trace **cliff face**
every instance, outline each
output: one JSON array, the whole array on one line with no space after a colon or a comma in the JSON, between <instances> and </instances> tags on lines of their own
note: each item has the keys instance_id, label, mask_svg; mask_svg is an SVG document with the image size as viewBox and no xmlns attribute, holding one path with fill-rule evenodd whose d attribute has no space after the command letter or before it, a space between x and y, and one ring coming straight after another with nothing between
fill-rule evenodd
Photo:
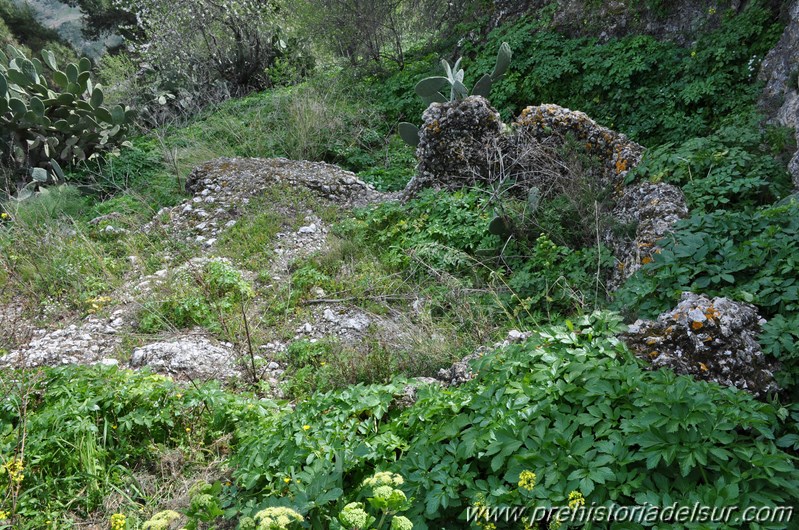
<instances>
[{"instance_id":1,"label":"cliff face","mask_svg":"<svg viewBox=\"0 0 799 530\"><path fill-rule=\"evenodd\" d=\"M799 83L797 83L797 73L799 73L799 1L795 1L790 6L788 13L788 22L780 40L764 59L762 63L759 79L765 83L764 91L760 99L760 108L772 122L791 127L796 129L799 122ZM799 151L793 157L789 165L795 188L799 191Z\"/></svg>"},{"instance_id":2,"label":"cliff face","mask_svg":"<svg viewBox=\"0 0 799 530\"><path fill-rule=\"evenodd\" d=\"M693 0L657 1L626 0L614 0L598 2L589 0L557 0L553 1L539 0L495 0L489 28L492 29L515 18L536 13L540 16L549 18L552 29L573 36L596 36L604 39L623 36L633 33L650 35L660 39L673 40L681 44L689 44L698 33L717 26L723 13L729 9L739 10L746 4L740 0L714 2L711 7L708 2Z\"/></svg>"}]
</instances>

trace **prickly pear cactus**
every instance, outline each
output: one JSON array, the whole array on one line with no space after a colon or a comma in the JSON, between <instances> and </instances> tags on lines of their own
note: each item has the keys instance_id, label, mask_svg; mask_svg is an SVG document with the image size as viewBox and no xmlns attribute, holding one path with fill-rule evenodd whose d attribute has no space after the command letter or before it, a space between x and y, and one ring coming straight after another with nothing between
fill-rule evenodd
<instances>
[{"instance_id":1,"label":"prickly pear cactus","mask_svg":"<svg viewBox=\"0 0 799 530\"><path fill-rule=\"evenodd\" d=\"M43 49L41 59L27 57L13 46L9 46L6 53L0 52L0 150L4 162L23 173L22 182L42 182L42 172L35 169L47 170L50 179L58 181L63 178L59 163L67 165L113 151L126 144L125 138L133 118L133 112L119 105L109 108L103 106L104 95L101 86L93 84L90 77L91 61L83 57L77 64L71 63L60 69L52 52Z\"/></svg>"}]
</instances>

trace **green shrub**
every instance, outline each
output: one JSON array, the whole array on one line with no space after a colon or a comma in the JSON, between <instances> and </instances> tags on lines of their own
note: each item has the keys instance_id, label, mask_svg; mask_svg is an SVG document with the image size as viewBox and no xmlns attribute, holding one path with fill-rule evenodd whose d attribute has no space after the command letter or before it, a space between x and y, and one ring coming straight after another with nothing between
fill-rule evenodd
<instances>
[{"instance_id":1,"label":"green shrub","mask_svg":"<svg viewBox=\"0 0 799 530\"><path fill-rule=\"evenodd\" d=\"M62 72L58 67L54 54L48 50L42 50L42 61L26 57L24 53L12 46L8 50L8 56L0 53L0 150L4 162L21 171L22 181L35 186L51 180L63 181L65 177L58 163L66 165L96 157L106 153L116 153L120 147L128 145L125 139L134 112L119 105L109 108L103 107L104 95L100 86L95 86L90 79L92 64L85 56L77 63L68 63ZM18 191L19 198L28 198L32 192L26 187ZM45 71L45 64L52 81L48 81ZM5 190L10 194L16 190Z\"/></svg>"},{"instance_id":2,"label":"green shrub","mask_svg":"<svg viewBox=\"0 0 799 530\"><path fill-rule=\"evenodd\" d=\"M512 308L518 306L517 313L522 312L538 311L546 313L550 321L555 321L557 316L584 312L604 305L606 294L603 277L615 261L605 247L592 247L576 250L563 246L558 246L542 234L531 249L524 257L513 259L513 268L507 279L507 285L512 293L503 297L507 305Z\"/></svg>"},{"instance_id":3,"label":"green shrub","mask_svg":"<svg viewBox=\"0 0 799 530\"><path fill-rule=\"evenodd\" d=\"M527 212L520 215L512 238L506 241L489 233L489 223L494 211L489 194L478 191L458 191L450 193L427 190L406 204L387 203L356 213L356 220L343 224L344 232L374 250L386 266L393 270L412 270L422 279L444 274L453 276L470 288L489 288L496 295L484 297L483 303L508 310L507 316L535 321L541 313L549 318L597 307L605 298L604 279L612 262L607 249L594 247L572 248L565 244L555 245L546 234L566 235L569 239L580 239L569 227L560 225L558 221L574 223L574 215L551 215L562 203L558 197L542 205L534 216ZM505 198L502 206L507 212L512 209L513 198Z\"/></svg>"},{"instance_id":4,"label":"green shrub","mask_svg":"<svg viewBox=\"0 0 799 530\"><path fill-rule=\"evenodd\" d=\"M150 502L153 491L137 479L148 468L157 468L165 454L176 449L190 453L193 447L209 447L222 436L233 431L236 422L270 410L269 402L222 392L215 383L183 387L166 377L108 367L79 367L72 366L35 372L4 371L0 375L3 398L0 402L0 455L20 455L26 469L19 494L14 528L33 530L41 528L65 529L73 527L75 517L95 517L107 499L114 495L129 514L137 514L142 502ZM206 465L219 456L202 450L193 455L196 463ZM0 511L10 509L3 491L4 481L0 480ZM29 400L30 392L36 392L37 399Z\"/></svg>"},{"instance_id":5,"label":"green shrub","mask_svg":"<svg viewBox=\"0 0 799 530\"><path fill-rule=\"evenodd\" d=\"M494 85L491 96L492 103L507 121L530 104L552 103L583 111L602 124L620 131L645 144L656 145L709 134L731 116L751 114L760 91L756 78L759 62L778 40L782 32L782 25L764 2L751 2L740 13L726 12L718 29L701 33L692 48L683 48L674 43L638 34L604 42L588 37L570 38L545 29L541 22L530 17L498 26L484 42L463 44L464 66L467 73L489 71L494 61L494 52L502 42L507 41L514 53L511 69L505 77ZM420 78L430 74L421 70L397 73L387 86L386 99L396 99L385 103L392 117L401 114L416 118L420 109L399 98L401 91L392 90L394 83L401 82L407 92ZM466 77L467 85L477 80Z\"/></svg>"},{"instance_id":6,"label":"green shrub","mask_svg":"<svg viewBox=\"0 0 799 530\"><path fill-rule=\"evenodd\" d=\"M210 260L196 268L191 266L175 273L175 277L162 287L164 292L153 292L152 299L145 301L139 320L139 329L146 333L153 333L169 327L183 329L195 326L201 326L216 334L230 333L233 329L229 320L236 320L242 310L243 304L254 295L253 287L236 268L226 261L220 260Z\"/></svg>"},{"instance_id":7,"label":"green shrub","mask_svg":"<svg viewBox=\"0 0 799 530\"><path fill-rule=\"evenodd\" d=\"M355 221L345 226L345 231L364 239L366 243L380 250L382 261L394 267L407 268L410 264L414 253L433 267L452 273L468 274L474 270L475 260L469 256L484 250L494 250L499 243L499 238L489 234L487 229L490 218L488 196L477 192L458 191L451 194L426 190L407 204L385 203L356 213Z\"/></svg>"},{"instance_id":8,"label":"green shrub","mask_svg":"<svg viewBox=\"0 0 799 530\"><path fill-rule=\"evenodd\" d=\"M799 247L799 203L792 201L783 205L764 207L748 212L718 211L708 214L697 214L677 224L675 232L664 240L662 252L655 254L652 262L643 266L615 295L615 305L641 317L652 318L675 305L683 291L699 292L712 296L724 296L755 304L763 316L770 320L764 327L762 340L765 350L785 363L784 369L776 374L780 383L793 388L799 380L799 342L791 327L799 311L799 269L796 258Z\"/></svg>"},{"instance_id":9,"label":"green shrub","mask_svg":"<svg viewBox=\"0 0 799 530\"><path fill-rule=\"evenodd\" d=\"M688 504L786 505L799 494L795 459L775 446L774 438L780 423L775 406L758 402L746 393L662 371L644 371L614 336L621 329L619 317L599 313L562 326L542 329L524 343L481 358L476 368L477 380L443 391L435 387L419 390L419 400L405 411L392 411L392 401L402 388L401 380L386 386L355 387L316 396L291 410L242 427L232 461L241 493L236 506L245 514L285 498L311 521L330 521L350 499L346 496L376 468L399 472L413 501L407 516L421 528L465 527L466 508L480 504L489 506L566 505L571 491L579 491L588 503L669 506L674 498ZM533 471L539 478L533 488L524 473Z\"/></svg>"},{"instance_id":10,"label":"green shrub","mask_svg":"<svg viewBox=\"0 0 799 530\"><path fill-rule=\"evenodd\" d=\"M770 203L784 195L790 188L790 176L783 166L764 148L766 136L755 127L731 127L721 129L707 137L689 139L678 146L667 144L646 151L642 163L634 169L631 176L672 183L682 188L691 209L710 212L718 208L731 209L743 209Z\"/></svg>"}]
</instances>

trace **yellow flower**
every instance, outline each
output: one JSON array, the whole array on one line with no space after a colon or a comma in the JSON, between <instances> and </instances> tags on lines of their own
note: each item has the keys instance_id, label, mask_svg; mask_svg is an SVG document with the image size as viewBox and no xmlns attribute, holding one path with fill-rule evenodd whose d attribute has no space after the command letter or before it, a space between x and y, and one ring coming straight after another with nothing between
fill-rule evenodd
<instances>
[{"instance_id":1,"label":"yellow flower","mask_svg":"<svg viewBox=\"0 0 799 530\"><path fill-rule=\"evenodd\" d=\"M111 516L110 521L111 526L111 530L124 530L126 527L126 516L120 513L116 513Z\"/></svg>"},{"instance_id":2,"label":"yellow flower","mask_svg":"<svg viewBox=\"0 0 799 530\"><path fill-rule=\"evenodd\" d=\"M0 521L8 519L10 515L8 512L0 510ZM2 215L7 215L5 214L4 214Z\"/></svg>"},{"instance_id":3,"label":"yellow flower","mask_svg":"<svg viewBox=\"0 0 799 530\"><path fill-rule=\"evenodd\" d=\"M10 218L10 216L8 213L4 212L2 213L0 213L0 219L1 219L5 220ZM1 513L6 513L4 512L0 512Z\"/></svg>"},{"instance_id":4,"label":"yellow flower","mask_svg":"<svg viewBox=\"0 0 799 530\"><path fill-rule=\"evenodd\" d=\"M520 473L518 484L518 488L524 489L530 491L535 487L537 477L535 473L529 470L525 470Z\"/></svg>"},{"instance_id":5,"label":"yellow flower","mask_svg":"<svg viewBox=\"0 0 799 530\"><path fill-rule=\"evenodd\" d=\"M569 493L569 500L568 505L570 509L574 510L585 505L585 499L582 494L578 491L573 491Z\"/></svg>"},{"instance_id":6,"label":"yellow flower","mask_svg":"<svg viewBox=\"0 0 799 530\"><path fill-rule=\"evenodd\" d=\"M309 429L312 428L308 425L303 425L302 429L305 431L311 430Z\"/></svg>"},{"instance_id":7,"label":"yellow flower","mask_svg":"<svg viewBox=\"0 0 799 530\"><path fill-rule=\"evenodd\" d=\"M188 434L189 433L191 432L191 428L187 427L186 426L185 430Z\"/></svg>"},{"instance_id":8,"label":"yellow flower","mask_svg":"<svg viewBox=\"0 0 799 530\"><path fill-rule=\"evenodd\" d=\"M716 13L717 11L715 7L710 7L708 10L708 14L711 15L717 14Z\"/></svg>"},{"instance_id":9,"label":"yellow flower","mask_svg":"<svg viewBox=\"0 0 799 530\"><path fill-rule=\"evenodd\" d=\"M286 477L282 480L285 481L283 482L287 484L291 482L291 478L290 477Z\"/></svg>"},{"instance_id":10,"label":"yellow flower","mask_svg":"<svg viewBox=\"0 0 799 530\"><path fill-rule=\"evenodd\" d=\"M24 479L24 465L23 460L15 457L12 457L2 466L8 474L9 480L13 483L20 484Z\"/></svg>"}]
</instances>

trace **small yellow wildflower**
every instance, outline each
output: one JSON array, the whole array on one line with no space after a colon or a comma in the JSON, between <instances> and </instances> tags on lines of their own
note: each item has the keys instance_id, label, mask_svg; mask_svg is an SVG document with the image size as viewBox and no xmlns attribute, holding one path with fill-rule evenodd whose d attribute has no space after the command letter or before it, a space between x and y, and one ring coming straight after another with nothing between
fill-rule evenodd
<instances>
[{"instance_id":1,"label":"small yellow wildflower","mask_svg":"<svg viewBox=\"0 0 799 530\"><path fill-rule=\"evenodd\" d=\"M189 433L191 432L191 428L187 427L186 426L185 430L188 434Z\"/></svg>"},{"instance_id":2,"label":"small yellow wildflower","mask_svg":"<svg viewBox=\"0 0 799 530\"><path fill-rule=\"evenodd\" d=\"M712 15L716 14L717 11L715 7L710 7L708 10L708 14L712 16Z\"/></svg>"},{"instance_id":3,"label":"small yellow wildflower","mask_svg":"<svg viewBox=\"0 0 799 530\"><path fill-rule=\"evenodd\" d=\"M550 521L549 526L549 530L558 530L561 528L562 524L561 520L556 516Z\"/></svg>"},{"instance_id":4,"label":"small yellow wildflower","mask_svg":"<svg viewBox=\"0 0 799 530\"><path fill-rule=\"evenodd\" d=\"M568 505L570 509L575 510L579 507L585 506L585 499L583 495L578 491L573 491L569 493L569 497Z\"/></svg>"},{"instance_id":5,"label":"small yellow wildflower","mask_svg":"<svg viewBox=\"0 0 799 530\"><path fill-rule=\"evenodd\" d=\"M124 530L126 527L126 515L119 513L115 513L110 517L111 530Z\"/></svg>"},{"instance_id":6,"label":"small yellow wildflower","mask_svg":"<svg viewBox=\"0 0 799 530\"><path fill-rule=\"evenodd\" d=\"M524 489L530 491L535 487L537 477L535 473L529 470L525 470L520 473L518 484L518 488Z\"/></svg>"},{"instance_id":7,"label":"small yellow wildflower","mask_svg":"<svg viewBox=\"0 0 799 530\"><path fill-rule=\"evenodd\" d=\"M2 466L8 474L9 480L13 483L20 484L24 479L24 465L22 459L12 457Z\"/></svg>"},{"instance_id":8,"label":"small yellow wildflower","mask_svg":"<svg viewBox=\"0 0 799 530\"><path fill-rule=\"evenodd\" d=\"M10 215L8 213L4 212L0 213L0 219L5 220L10 219ZM4 513L5 512L0 512L0 513Z\"/></svg>"},{"instance_id":9,"label":"small yellow wildflower","mask_svg":"<svg viewBox=\"0 0 799 530\"><path fill-rule=\"evenodd\" d=\"M8 512L0 510L0 521L8 519L10 516L10 514Z\"/></svg>"},{"instance_id":10,"label":"small yellow wildflower","mask_svg":"<svg viewBox=\"0 0 799 530\"><path fill-rule=\"evenodd\" d=\"M290 477L286 477L282 480L285 481L283 482L287 484L291 482L291 478Z\"/></svg>"},{"instance_id":11,"label":"small yellow wildflower","mask_svg":"<svg viewBox=\"0 0 799 530\"><path fill-rule=\"evenodd\" d=\"M305 431L307 431L311 429L310 425L303 425L302 429Z\"/></svg>"}]
</instances>

